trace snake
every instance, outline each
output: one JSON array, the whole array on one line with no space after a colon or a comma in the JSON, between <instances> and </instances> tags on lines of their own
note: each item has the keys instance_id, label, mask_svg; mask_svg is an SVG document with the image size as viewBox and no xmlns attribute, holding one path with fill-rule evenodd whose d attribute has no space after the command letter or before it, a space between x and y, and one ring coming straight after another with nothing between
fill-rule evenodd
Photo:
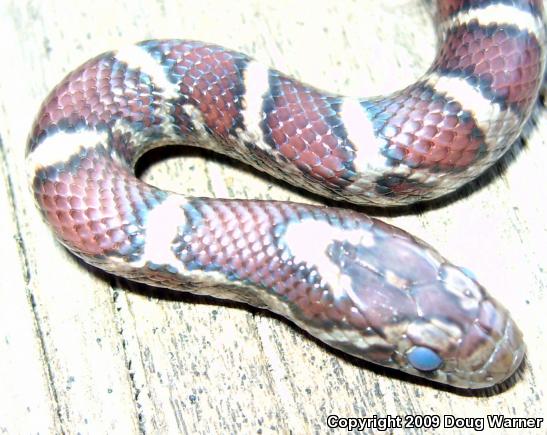
<instances>
[{"instance_id":1,"label":"snake","mask_svg":"<svg viewBox=\"0 0 547 435\"><path fill-rule=\"evenodd\" d=\"M179 39L147 40L98 55L69 73L44 100L31 129L25 153L30 189L39 210L57 239L77 257L107 272L141 283L251 304L283 316L321 342L357 358L460 389L484 389L506 381L520 367L525 351L523 335L505 307L490 295L469 269L454 265L426 243L404 231L351 208L277 201L191 197L153 187L135 176L134 166L142 155L153 148L175 144L202 147L239 160L281 180L334 200L381 207L404 206L441 197L459 188L494 164L519 136L535 105L544 75L546 38L542 0L437 0L433 5L439 47L431 67L414 83L383 96L353 97L325 92L268 67L239 52L209 43Z\"/></svg>"}]
</instances>

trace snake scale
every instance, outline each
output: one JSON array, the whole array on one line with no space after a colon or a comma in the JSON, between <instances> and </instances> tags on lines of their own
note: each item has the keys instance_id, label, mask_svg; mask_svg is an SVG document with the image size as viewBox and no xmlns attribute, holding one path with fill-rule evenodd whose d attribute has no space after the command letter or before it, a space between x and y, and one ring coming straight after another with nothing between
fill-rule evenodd
<instances>
[{"instance_id":1,"label":"snake scale","mask_svg":"<svg viewBox=\"0 0 547 435\"><path fill-rule=\"evenodd\" d=\"M525 350L522 334L504 307L491 297L466 269L454 266L428 245L399 229L355 211L287 202L187 197L150 186L135 177L132 167L144 152L170 143L200 146L234 157L274 176L333 199L388 207L436 198L456 189L493 165L519 135L532 110L544 74L546 42L542 0L438 0L435 8L440 47L431 68L417 82L384 97L352 98L323 92L264 66L245 55L216 45L186 40L150 40L97 56L70 73L46 98L36 118L26 150L31 188L38 206L59 241L86 262L112 273L148 284L241 301L279 313L330 346L374 363L461 388L483 388L504 381L520 366Z\"/></svg>"}]
</instances>

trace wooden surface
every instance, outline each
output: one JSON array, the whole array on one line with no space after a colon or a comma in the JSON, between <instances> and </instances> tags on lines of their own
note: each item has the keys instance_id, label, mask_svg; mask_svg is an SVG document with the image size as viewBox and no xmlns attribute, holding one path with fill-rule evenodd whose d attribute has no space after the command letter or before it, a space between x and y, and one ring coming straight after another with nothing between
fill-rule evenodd
<instances>
[{"instance_id":1,"label":"wooden surface","mask_svg":"<svg viewBox=\"0 0 547 435\"><path fill-rule=\"evenodd\" d=\"M426 4L412 1L338 1L240 0L74 1L1 0L0 5L0 41L3 60L0 70L0 242L2 257L0 288L0 433L309 433L327 432L326 417L331 414L348 417L433 414L475 418L497 413L510 417L546 417L547 370L546 329L547 172L544 163L547 158L545 111L537 108L536 120L502 163L462 193L420 210L407 209L396 214L368 209L424 239L457 264L471 267L484 285L511 310L528 343L527 364L506 389L466 394L412 379L346 357L319 344L279 317L237 304L219 302L123 282L86 267L56 243L34 207L27 189L24 164L25 139L42 98L67 72L98 52L143 39L172 37L205 40L239 50L317 86L352 95L381 93L409 83L427 68L434 55L434 33ZM144 179L157 185L193 195L225 197L289 199L313 203L314 198L224 158L196 150L175 148L152 153L141 167ZM509 433L546 433L545 421L541 430L505 431ZM447 433L470 433L469 428ZM483 433L504 433L487 428Z\"/></svg>"}]
</instances>

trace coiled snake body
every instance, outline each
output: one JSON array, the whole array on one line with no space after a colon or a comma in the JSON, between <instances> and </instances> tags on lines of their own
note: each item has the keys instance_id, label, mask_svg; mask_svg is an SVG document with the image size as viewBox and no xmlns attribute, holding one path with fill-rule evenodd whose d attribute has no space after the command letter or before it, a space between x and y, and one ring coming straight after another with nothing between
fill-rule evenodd
<instances>
[{"instance_id":1,"label":"coiled snake body","mask_svg":"<svg viewBox=\"0 0 547 435\"><path fill-rule=\"evenodd\" d=\"M132 166L147 149L170 143L182 143L210 148L242 160L277 177L335 199L388 206L434 198L456 189L494 163L518 136L534 105L545 66L545 35L542 0L439 0L436 5L441 48L428 72L414 84L387 96L357 99L327 94L265 67L242 54L205 43L180 40L151 40L95 57L68 75L47 97L35 121L27 149L30 182L39 208L61 242L85 261L113 273L150 284L247 302L279 313L329 345L372 362L459 387L478 388L500 383L514 372L525 354L522 335L503 307L485 292L468 272L449 263L432 248L403 231L354 211L284 202L183 197L146 184L134 177Z\"/></svg>"}]
</instances>

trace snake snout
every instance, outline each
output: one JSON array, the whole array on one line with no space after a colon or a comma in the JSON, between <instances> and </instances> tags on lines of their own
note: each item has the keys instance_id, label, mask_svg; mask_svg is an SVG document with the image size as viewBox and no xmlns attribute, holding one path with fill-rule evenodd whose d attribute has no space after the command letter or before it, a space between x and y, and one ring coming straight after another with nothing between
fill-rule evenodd
<instances>
[{"instance_id":1,"label":"snake snout","mask_svg":"<svg viewBox=\"0 0 547 435\"><path fill-rule=\"evenodd\" d=\"M506 310L493 299L488 298L482 302L479 315L475 322L470 326L462 340L459 348L458 371L467 373L468 388L484 388L500 383L511 377L521 364L525 353L525 347L522 335L516 324L509 316Z\"/></svg>"},{"instance_id":2,"label":"snake snout","mask_svg":"<svg viewBox=\"0 0 547 435\"><path fill-rule=\"evenodd\" d=\"M512 319L508 317L505 333L490 361L488 367L488 372L495 384L501 382L511 377L520 366L523 360L525 353L525 345L520 331Z\"/></svg>"},{"instance_id":3,"label":"snake snout","mask_svg":"<svg viewBox=\"0 0 547 435\"><path fill-rule=\"evenodd\" d=\"M505 309L494 300L486 300L482 305L478 324L482 330L486 332L490 337L494 344L489 353L485 352L488 357L481 368L476 372L488 382L485 386L496 384L502 382L510 377L519 367L523 359L525 352L525 347L521 331Z\"/></svg>"}]
</instances>

